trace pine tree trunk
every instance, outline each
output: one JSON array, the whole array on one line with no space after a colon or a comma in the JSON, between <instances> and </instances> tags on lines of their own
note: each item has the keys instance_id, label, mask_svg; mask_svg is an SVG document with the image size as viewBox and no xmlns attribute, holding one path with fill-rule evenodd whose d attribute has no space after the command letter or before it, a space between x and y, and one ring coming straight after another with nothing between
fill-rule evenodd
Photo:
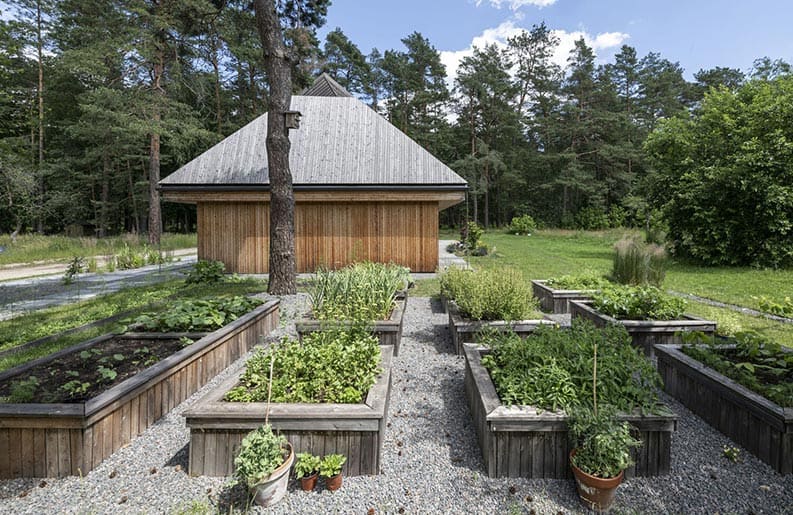
<instances>
[{"instance_id":1,"label":"pine tree trunk","mask_svg":"<svg viewBox=\"0 0 793 515\"><path fill-rule=\"evenodd\" d=\"M262 44L270 91L268 111L268 131L266 140L271 198L270 205L270 244L268 293L279 295L296 293L295 272L296 274L294 218L295 205L289 161L290 144L284 113L290 108L291 98L291 67L287 49L284 44L279 20L273 0L255 0L254 5L258 31Z\"/></svg>"},{"instance_id":2,"label":"pine tree trunk","mask_svg":"<svg viewBox=\"0 0 793 515\"><path fill-rule=\"evenodd\" d=\"M43 223L45 184L43 168L44 158L44 105L43 90L44 86L43 79L43 53L42 30L42 20L41 1L37 2L36 20L37 26L38 79L38 89L37 91L38 111L38 195L39 207L37 219L37 233L43 233Z\"/></svg>"},{"instance_id":3,"label":"pine tree trunk","mask_svg":"<svg viewBox=\"0 0 793 515\"><path fill-rule=\"evenodd\" d=\"M109 199L111 167L109 155L105 154L103 157L103 162L102 179L100 197L100 206L98 220L97 236L100 238L104 238L107 234L108 221L109 215Z\"/></svg>"},{"instance_id":4,"label":"pine tree trunk","mask_svg":"<svg viewBox=\"0 0 793 515\"><path fill-rule=\"evenodd\" d=\"M158 186L160 178L160 142L159 125L161 117L159 97L165 95L161 83L164 70L164 55L159 51L153 67L153 82L152 87L155 97L155 103L153 107L152 120L154 127L150 136L149 171L149 205L148 228L148 240L150 245L159 245L162 231L160 196Z\"/></svg>"}]
</instances>

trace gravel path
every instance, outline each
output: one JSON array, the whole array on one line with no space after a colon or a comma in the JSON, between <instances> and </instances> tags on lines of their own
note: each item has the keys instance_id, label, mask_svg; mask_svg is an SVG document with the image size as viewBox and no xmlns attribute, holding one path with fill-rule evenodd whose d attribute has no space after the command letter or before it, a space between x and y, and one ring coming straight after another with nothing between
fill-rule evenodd
<instances>
[{"instance_id":1,"label":"gravel path","mask_svg":"<svg viewBox=\"0 0 793 515\"><path fill-rule=\"evenodd\" d=\"M453 355L444 313L426 297L409 299L400 356L395 358L388 430L383 451L383 472L380 476L345 478L342 489L332 494L319 488L310 494L295 490L293 484L287 497L271 510L257 509L263 513L565 513L582 512L571 480L487 479L463 391L463 358ZM0 513L199 513L245 509L246 499L240 487L228 488L223 478L190 478L185 474L188 434L180 413L195 403L198 398L244 363L241 359L219 377L84 478L33 480L9 480L0 482ZM673 400L665 399L680 416L678 430L673 438L672 475L661 478L634 478L624 483L618 492L616 513L793 513L793 476L782 477L742 449L742 463L734 464L722 457L722 446L734 444ZM283 320L289 320L306 308L305 296L283 298ZM277 333L293 332L293 325L285 322Z\"/></svg>"}]
</instances>

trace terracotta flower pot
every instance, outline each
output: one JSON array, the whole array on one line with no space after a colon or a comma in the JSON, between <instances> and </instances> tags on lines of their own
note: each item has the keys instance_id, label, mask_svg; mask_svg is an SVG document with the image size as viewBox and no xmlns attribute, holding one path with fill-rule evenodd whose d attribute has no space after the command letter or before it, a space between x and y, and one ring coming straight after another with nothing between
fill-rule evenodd
<instances>
[{"instance_id":1,"label":"terracotta flower pot","mask_svg":"<svg viewBox=\"0 0 793 515\"><path fill-rule=\"evenodd\" d=\"M261 506L270 506L281 500L286 493L288 484L289 472L295 458L291 444L287 444L289 452L287 459L274 471L265 479L250 489L254 495L254 504Z\"/></svg>"},{"instance_id":2,"label":"terracotta flower pot","mask_svg":"<svg viewBox=\"0 0 793 515\"><path fill-rule=\"evenodd\" d=\"M318 473L316 472L309 476L300 477L301 487L303 491L313 491L316 485L318 477Z\"/></svg>"},{"instance_id":3,"label":"terracotta flower pot","mask_svg":"<svg viewBox=\"0 0 793 515\"><path fill-rule=\"evenodd\" d=\"M342 474L340 473L334 476L326 478L325 482L326 488L330 491L334 491L339 489L342 485Z\"/></svg>"},{"instance_id":4,"label":"terracotta flower pot","mask_svg":"<svg viewBox=\"0 0 793 515\"><path fill-rule=\"evenodd\" d=\"M572 459L576 451L574 448L570 453L570 462L575 479L578 493L583 502L591 509L601 512L608 511L613 503L617 488L622 482L624 475L624 471L620 471L618 476L611 478L602 478L588 474L579 468L574 464Z\"/></svg>"}]
</instances>

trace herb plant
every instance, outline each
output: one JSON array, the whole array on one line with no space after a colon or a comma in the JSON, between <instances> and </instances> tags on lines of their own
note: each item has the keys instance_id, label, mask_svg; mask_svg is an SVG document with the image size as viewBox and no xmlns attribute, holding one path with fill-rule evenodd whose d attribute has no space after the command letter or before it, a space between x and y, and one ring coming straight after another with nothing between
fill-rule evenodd
<instances>
[{"instance_id":1,"label":"herb plant","mask_svg":"<svg viewBox=\"0 0 793 515\"><path fill-rule=\"evenodd\" d=\"M473 271L451 268L440 275L441 291L454 300L464 316L476 320L521 320L526 318L533 312L539 309L538 301L532 295L531 288L519 271L512 269L481 269Z\"/></svg>"},{"instance_id":2,"label":"herb plant","mask_svg":"<svg viewBox=\"0 0 793 515\"><path fill-rule=\"evenodd\" d=\"M596 411L586 408L571 409L568 423L571 437L573 441L576 452L572 459L573 463L587 474L603 478L612 478L618 476L620 472L632 465L631 448L641 446L641 441L631 436L630 425L626 422L619 422L616 417L615 410L607 406L602 406Z\"/></svg>"},{"instance_id":3,"label":"herb plant","mask_svg":"<svg viewBox=\"0 0 793 515\"><path fill-rule=\"evenodd\" d=\"M167 310L141 314L133 322L142 325L146 331L165 332L190 332L213 331L233 321L264 302L259 299L241 296L234 296L200 300L183 300L172 303Z\"/></svg>"},{"instance_id":4,"label":"herb plant","mask_svg":"<svg viewBox=\"0 0 793 515\"><path fill-rule=\"evenodd\" d=\"M793 408L793 352L786 352L780 344L770 341L754 332L737 333L732 341L734 348L718 345L713 338L701 333L685 334L682 352L783 407Z\"/></svg>"},{"instance_id":5,"label":"herb plant","mask_svg":"<svg viewBox=\"0 0 793 515\"><path fill-rule=\"evenodd\" d=\"M489 372L502 403L506 405L528 405L547 410L569 409L580 405L591 406L593 397L593 349L596 344L599 350L598 361L597 393L602 402L613 405L619 410L629 412L637 408L644 412L654 411L657 404L657 390L661 384L660 376L642 352L631 345L629 336L622 326L615 325L599 330L589 321L574 318L571 329L560 329L542 326L524 339L513 333L485 333L483 342L492 349L482 357L482 364Z\"/></svg>"},{"instance_id":6,"label":"herb plant","mask_svg":"<svg viewBox=\"0 0 793 515\"><path fill-rule=\"evenodd\" d=\"M260 427L247 435L242 441L239 453L234 460L235 470L234 474L237 480L244 482L251 489L264 480L281 465L288 457L289 450L285 436L274 434L271 426L268 424Z\"/></svg>"},{"instance_id":7,"label":"herb plant","mask_svg":"<svg viewBox=\"0 0 793 515\"><path fill-rule=\"evenodd\" d=\"M316 456L308 452L303 452L296 455L297 459L294 467L296 479L299 479L311 476L319 471L321 461L319 456Z\"/></svg>"},{"instance_id":8,"label":"herb plant","mask_svg":"<svg viewBox=\"0 0 793 515\"><path fill-rule=\"evenodd\" d=\"M229 391L224 398L228 401L241 402L262 402L267 400L267 379L269 375L271 356L275 357L273 368L272 402L325 403L360 403L371 387L375 384L381 358L378 340L364 326L313 332L303 337L302 342L285 337L280 343L272 345L265 349L259 348L256 354L247 361L245 371L240 378L240 384Z\"/></svg>"},{"instance_id":9,"label":"herb plant","mask_svg":"<svg viewBox=\"0 0 793 515\"><path fill-rule=\"evenodd\" d=\"M582 272L582 273L560 276L548 279L545 284L559 290L597 290L612 284L602 275L592 271Z\"/></svg>"},{"instance_id":10,"label":"herb plant","mask_svg":"<svg viewBox=\"0 0 793 515\"><path fill-rule=\"evenodd\" d=\"M309 292L313 316L320 320L345 320L364 321L383 320L388 318L395 305L396 295L399 290L406 288L409 280L409 270L401 266L368 262L352 264L337 271L318 270L310 283Z\"/></svg>"},{"instance_id":11,"label":"herb plant","mask_svg":"<svg viewBox=\"0 0 793 515\"><path fill-rule=\"evenodd\" d=\"M613 285L592 295L594 309L600 312L618 319L657 320L671 320L678 319L683 315L687 302L683 299L667 295L657 288L650 286L642 286L634 287Z\"/></svg>"},{"instance_id":12,"label":"herb plant","mask_svg":"<svg viewBox=\"0 0 793 515\"><path fill-rule=\"evenodd\" d=\"M323 457L319 465L320 476L328 478L340 474L343 466L346 461L346 456L339 454L331 454Z\"/></svg>"}]
</instances>

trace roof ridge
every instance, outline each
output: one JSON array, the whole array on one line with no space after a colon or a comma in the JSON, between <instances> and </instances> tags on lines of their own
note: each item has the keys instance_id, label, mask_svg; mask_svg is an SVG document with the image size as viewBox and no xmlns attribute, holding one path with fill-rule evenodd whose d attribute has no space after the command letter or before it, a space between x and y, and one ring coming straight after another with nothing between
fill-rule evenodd
<instances>
[{"instance_id":1,"label":"roof ridge","mask_svg":"<svg viewBox=\"0 0 793 515\"><path fill-rule=\"evenodd\" d=\"M300 94L302 96L313 96L336 97L353 97L350 93L327 73L324 72L315 79L314 83Z\"/></svg>"}]
</instances>

